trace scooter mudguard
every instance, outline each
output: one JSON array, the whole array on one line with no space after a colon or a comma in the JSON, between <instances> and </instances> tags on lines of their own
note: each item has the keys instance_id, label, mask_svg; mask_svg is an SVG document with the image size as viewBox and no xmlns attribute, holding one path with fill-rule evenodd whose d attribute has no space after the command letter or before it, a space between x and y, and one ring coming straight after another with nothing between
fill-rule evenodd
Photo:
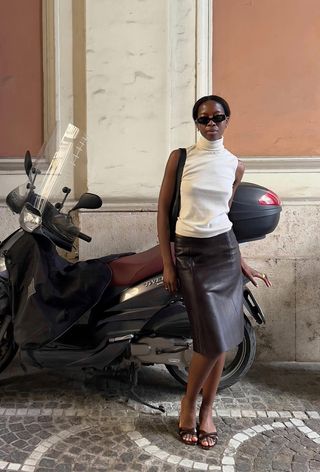
<instances>
[{"instance_id":1,"label":"scooter mudguard","mask_svg":"<svg viewBox=\"0 0 320 472\"><path fill-rule=\"evenodd\" d=\"M163 308L153 316L143 328L143 335L152 333L162 337L180 337L190 338L191 334L189 321L185 306L180 299L171 301L173 302Z\"/></svg>"}]
</instances>

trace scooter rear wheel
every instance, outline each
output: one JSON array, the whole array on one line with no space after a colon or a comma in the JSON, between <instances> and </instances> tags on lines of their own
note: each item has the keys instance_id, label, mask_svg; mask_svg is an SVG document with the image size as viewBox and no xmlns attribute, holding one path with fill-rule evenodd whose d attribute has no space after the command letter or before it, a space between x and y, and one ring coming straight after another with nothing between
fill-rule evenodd
<instances>
[{"instance_id":1,"label":"scooter rear wheel","mask_svg":"<svg viewBox=\"0 0 320 472\"><path fill-rule=\"evenodd\" d=\"M251 367L254 361L256 350L256 337L255 332L248 318L244 316L245 320L244 327L244 335L243 342L237 346L234 350L230 351L226 354L226 360L224 368L218 390L222 390L233 385L241 379L248 371ZM187 385L188 373L188 367L182 368L175 365L165 365L170 374L179 382L183 385Z\"/></svg>"},{"instance_id":2,"label":"scooter rear wheel","mask_svg":"<svg viewBox=\"0 0 320 472\"><path fill-rule=\"evenodd\" d=\"M13 326L10 322L0 341L0 373L5 370L5 369L10 363L14 357L16 353L18 347L14 341L13 330ZM0 321L0 329L1 327L1 319Z\"/></svg>"}]
</instances>

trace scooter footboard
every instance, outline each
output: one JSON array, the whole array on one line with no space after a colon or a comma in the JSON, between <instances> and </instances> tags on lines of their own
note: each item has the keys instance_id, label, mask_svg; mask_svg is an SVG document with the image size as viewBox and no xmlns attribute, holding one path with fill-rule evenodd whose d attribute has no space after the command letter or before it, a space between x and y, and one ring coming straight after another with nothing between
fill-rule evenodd
<instances>
[{"instance_id":1,"label":"scooter footboard","mask_svg":"<svg viewBox=\"0 0 320 472\"><path fill-rule=\"evenodd\" d=\"M127 340L117 342L109 343L106 340L94 349L76 349L64 348L46 347L38 349L27 349L21 350L21 356L22 362L25 360L27 364L31 364L37 367L46 368L61 368L61 366L68 367L85 367L90 368L103 369L111 363L116 358L122 354L128 347L131 341Z\"/></svg>"}]
</instances>

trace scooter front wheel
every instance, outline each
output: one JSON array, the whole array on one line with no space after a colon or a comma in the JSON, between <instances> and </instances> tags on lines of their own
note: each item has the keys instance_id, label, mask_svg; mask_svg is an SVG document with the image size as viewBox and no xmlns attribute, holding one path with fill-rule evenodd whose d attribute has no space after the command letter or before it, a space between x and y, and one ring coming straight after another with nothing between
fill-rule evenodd
<instances>
[{"instance_id":1,"label":"scooter front wheel","mask_svg":"<svg viewBox=\"0 0 320 472\"><path fill-rule=\"evenodd\" d=\"M254 361L256 350L256 337L255 332L248 318L244 315L244 337L242 343L237 346L234 350L230 351L226 354L226 360L218 390L219 391L231 386L240 380L248 371L251 367ZM171 375L179 382L183 385L187 385L188 373L188 367L181 367L174 365L165 365Z\"/></svg>"}]
</instances>

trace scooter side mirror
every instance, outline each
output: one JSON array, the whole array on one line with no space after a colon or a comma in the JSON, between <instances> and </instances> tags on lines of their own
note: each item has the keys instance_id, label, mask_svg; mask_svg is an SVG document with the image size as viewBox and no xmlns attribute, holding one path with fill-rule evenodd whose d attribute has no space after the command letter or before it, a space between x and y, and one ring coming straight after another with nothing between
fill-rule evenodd
<instances>
[{"instance_id":1,"label":"scooter side mirror","mask_svg":"<svg viewBox=\"0 0 320 472\"><path fill-rule=\"evenodd\" d=\"M33 165L31 155L29 150L27 150L25 154L24 162L24 166L26 174L29 176L30 173Z\"/></svg>"},{"instance_id":2,"label":"scooter side mirror","mask_svg":"<svg viewBox=\"0 0 320 472\"><path fill-rule=\"evenodd\" d=\"M71 209L69 213L78 209L97 209L101 207L102 206L102 202L101 198L97 195L92 193L86 193L82 194L79 200L75 206Z\"/></svg>"}]
</instances>

